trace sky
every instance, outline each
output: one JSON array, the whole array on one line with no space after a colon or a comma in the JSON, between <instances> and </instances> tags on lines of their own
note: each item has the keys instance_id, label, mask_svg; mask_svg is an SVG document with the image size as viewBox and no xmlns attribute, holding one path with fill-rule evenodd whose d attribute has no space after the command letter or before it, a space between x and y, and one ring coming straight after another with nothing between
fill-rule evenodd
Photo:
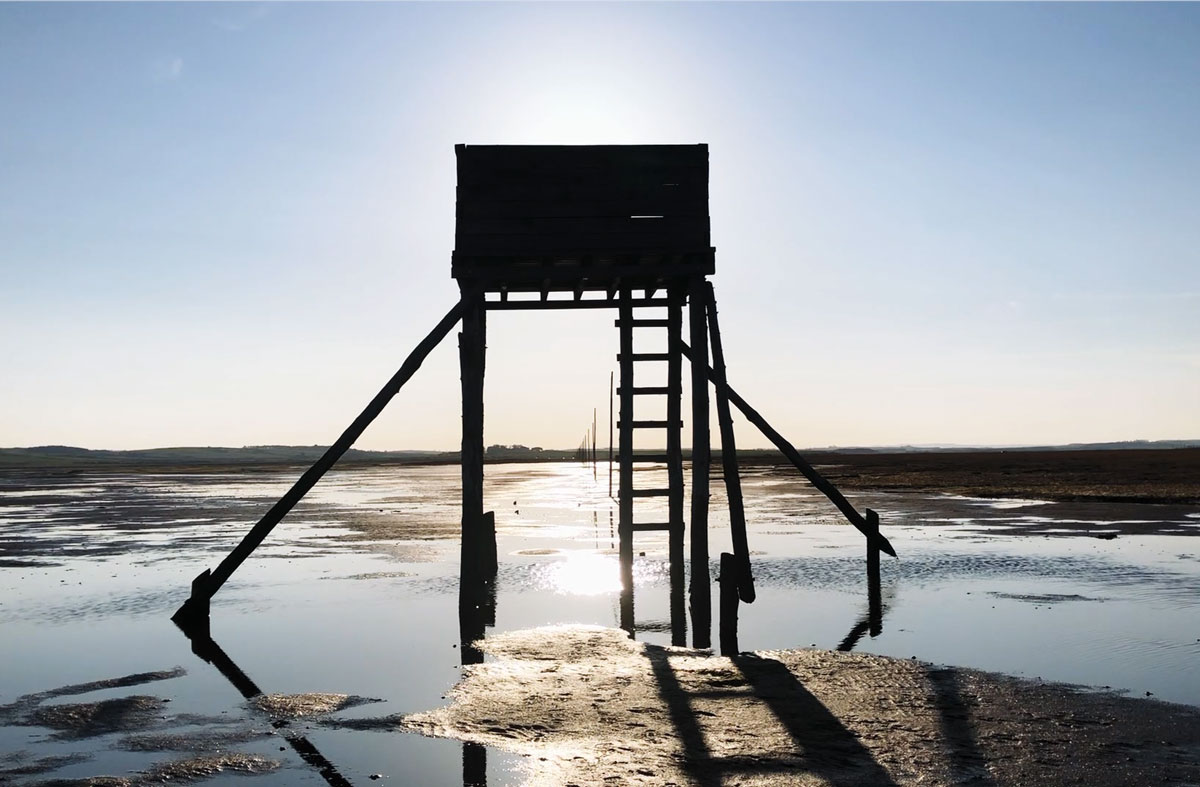
<instances>
[{"instance_id":1,"label":"sky","mask_svg":"<svg viewBox=\"0 0 1200 787\"><path fill-rule=\"evenodd\" d=\"M330 444L458 298L451 276L456 144L708 144L716 291L730 383L796 446L932 444L1008 445L1200 437L1200 4L830 3L0 4L0 446L70 445L112 449L183 445ZM597 411L604 425L618 339L610 311L489 314L486 443L575 447ZM372 449L456 449L460 438L458 354L451 336L356 445ZM739 418L738 446L768 445Z\"/></svg>"}]
</instances>

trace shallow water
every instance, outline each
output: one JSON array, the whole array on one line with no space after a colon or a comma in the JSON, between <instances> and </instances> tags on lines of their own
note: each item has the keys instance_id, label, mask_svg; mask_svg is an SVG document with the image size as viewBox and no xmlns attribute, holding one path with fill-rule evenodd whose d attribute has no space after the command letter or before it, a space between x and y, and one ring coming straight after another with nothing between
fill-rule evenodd
<instances>
[{"instance_id":1,"label":"shallow water","mask_svg":"<svg viewBox=\"0 0 1200 787\"><path fill-rule=\"evenodd\" d=\"M264 694L336 693L380 701L281 722L250 703L168 620L196 573L214 566L299 473L293 472L8 474L0 483L0 733L0 781L130 774L188 756L206 744L280 763L257 783L318 784L329 778L298 753L305 742L348 783L366 783L373 774L417 784L520 784L520 758L479 747L403 733L352 729L352 719L425 710L443 704L459 672L457 466L346 469L329 474L213 600L212 639ZM845 648L1115 689L1200 706L1199 507L980 499L938 495L859 493L853 502L876 509L900 558L881 565L883 617L873 634L868 624L863 540L827 502L791 472L752 468L743 479L758 600L741 608L740 643L742 649ZM606 469L546 464L487 467L486 506L496 511L500 560L492 632L562 622L621 624L615 525ZM634 629L636 638L669 645L672 629L665 533L636 535ZM38 726L38 709L63 703L112 710L131 695L157 698L152 741L143 722L68 730ZM711 555L730 549L722 486L713 483ZM24 696L139 673L170 675L142 683L34 698ZM639 500L638 520L665 519L664 503ZM662 466L639 467L637 486L661 486ZM16 774L41 760L42 773Z\"/></svg>"}]
</instances>

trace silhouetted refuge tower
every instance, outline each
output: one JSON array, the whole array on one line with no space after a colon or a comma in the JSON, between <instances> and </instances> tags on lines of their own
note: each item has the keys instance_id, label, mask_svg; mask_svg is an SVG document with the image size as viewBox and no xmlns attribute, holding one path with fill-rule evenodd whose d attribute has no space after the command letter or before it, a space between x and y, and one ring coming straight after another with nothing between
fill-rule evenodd
<instances>
[{"instance_id":1,"label":"silhouetted refuge tower","mask_svg":"<svg viewBox=\"0 0 1200 787\"><path fill-rule=\"evenodd\" d=\"M462 577L495 575L496 565L494 514L483 511L484 383L487 312L508 310L609 308L616 310L619 335L619 529L623 587L622 624L632 628L632 563L637 532L656 530L668 532L672 589L672 618L683 621L684 533L690 520L690 602L694 645L708 647L711 628L708 539L708 512L710 459L709 382L714 386L721 439L722 474L728 495L734 553L721 556L722 651L735 650L736 604L755 599L731 415L735 405L867 536L869 572L877 572L879 550L894 554L870 510L864 518L727 384L713 289L706 277L715 272L708 211L708 148L703 144L614 146L456 146L458 170L457 215L452 274L460 286L461 300L407 359L401 369L345 433L216 570L196 578L191 597L175 616L180 622L207 616L207 601L243 559L360 434L433 348L461 318L459 341L463 406L462 469ZM667 487L634 487L634 436L644 431L658 436L663 454L638 454L635 461L666 463ZM686 517L682 440L682 379L684 358L690 360L691 497ZM640 518L637 500L666 497L666 522ZM654 331L666 336L656 352L640 351L644 337ZM658 418L642 418L638 413L656 399ZM682 337L686 307L689 341Z\"/></svg>"}]
</instances>

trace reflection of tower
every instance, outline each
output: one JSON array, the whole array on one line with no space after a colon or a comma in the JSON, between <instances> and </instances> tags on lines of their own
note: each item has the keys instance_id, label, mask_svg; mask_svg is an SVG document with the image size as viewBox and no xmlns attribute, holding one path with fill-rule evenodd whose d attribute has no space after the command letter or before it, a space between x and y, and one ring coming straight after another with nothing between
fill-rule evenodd
<instances>
[{"instance_id":1,"label":"reflection of tower","mask_svg":"<svg viewBox=\"0 0 1200 787\"><path fill-rule=\"evenodd\" d=\"M463 787L487 787L487 774L486 770L487 756L487 750L481 743L463 742L462 747Z\"/></svg>"},{"instance_id":2,"label":"reflection of tower","mask_svg":"<svg viewBox=\"0 0 1200 787\"><path fill-rule=\"evenodd\" d=\"M882 633L882 625L883 617L894 600L895 586L889 585L887 599L883 597L882 588L879 571L868 572L868 601L866 613L852 628L839 644L836 650L843 651L852 651L858 644L866 633L873 639Z\"/></svg>"},{"instance_id":3,"label":"reflection of tower","mask_svg":"<svg viewBox=\"0 0 1200 787\"><path fill-rule=\"evenodd\" d=\"M478 664L483 662L483 654L476 644L484 638L486 626L495 626L496 594L495 581L496 577L495 568L489 573L463 571L460 576L459 601L460 643L462 665Z\"/></svg>"},{"instance_id":4,"label":"reflection of tower","mask_svg":"<svg viewBox=\"0 0 1200 787\"><path fill-rule=\"evenodd\" d=\"M484 662L484 655L478 643L484 639L486 627L495 625L496 605L496 567L493 562L489 570L479 571L463 570L460 575L459 600L460 645L461 663L464 667ZM463 782L464 787L486 787L487 781L486 773L487 753L485 747L476 743L464 742L462 754Z\"/></svg>"},{"instance_id":5,"label":"reflection of tower","mask_svg":"<svg viewBox=\"0 0 1200 787\"><path fill-rule=\"evenodd\" d=\"M220 647L211 637L209 628L204 620L200 625L179 626L191 643L193 653L216 668L247 701L264 693L258 686ZM334 764L327 759L306 736L293 730L286 726L276 725L276 733L286 741L307 765L312 766L331 787L351 787L350 782L343 777Z\"/></svg>"}]
</instances>

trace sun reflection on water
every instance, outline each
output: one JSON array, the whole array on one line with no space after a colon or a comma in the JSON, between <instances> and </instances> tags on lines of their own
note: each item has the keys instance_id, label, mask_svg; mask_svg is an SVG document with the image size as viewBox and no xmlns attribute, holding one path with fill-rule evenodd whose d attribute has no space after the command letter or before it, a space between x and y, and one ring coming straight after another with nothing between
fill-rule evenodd
<instances>
[{"instance_id":1,"label":"sun reflection on water","mask_svg":"<svg viewBox=\"0 0 1200 787\"><path fill-rule=\"evenodd\" d=\"M545 566L543 576L546 585L559 593L578 595L597 595L621 591L618 557L610 555L603 555L590 552L567 552L564 560L558 560Z\"/></svg>"}]
</instances>

